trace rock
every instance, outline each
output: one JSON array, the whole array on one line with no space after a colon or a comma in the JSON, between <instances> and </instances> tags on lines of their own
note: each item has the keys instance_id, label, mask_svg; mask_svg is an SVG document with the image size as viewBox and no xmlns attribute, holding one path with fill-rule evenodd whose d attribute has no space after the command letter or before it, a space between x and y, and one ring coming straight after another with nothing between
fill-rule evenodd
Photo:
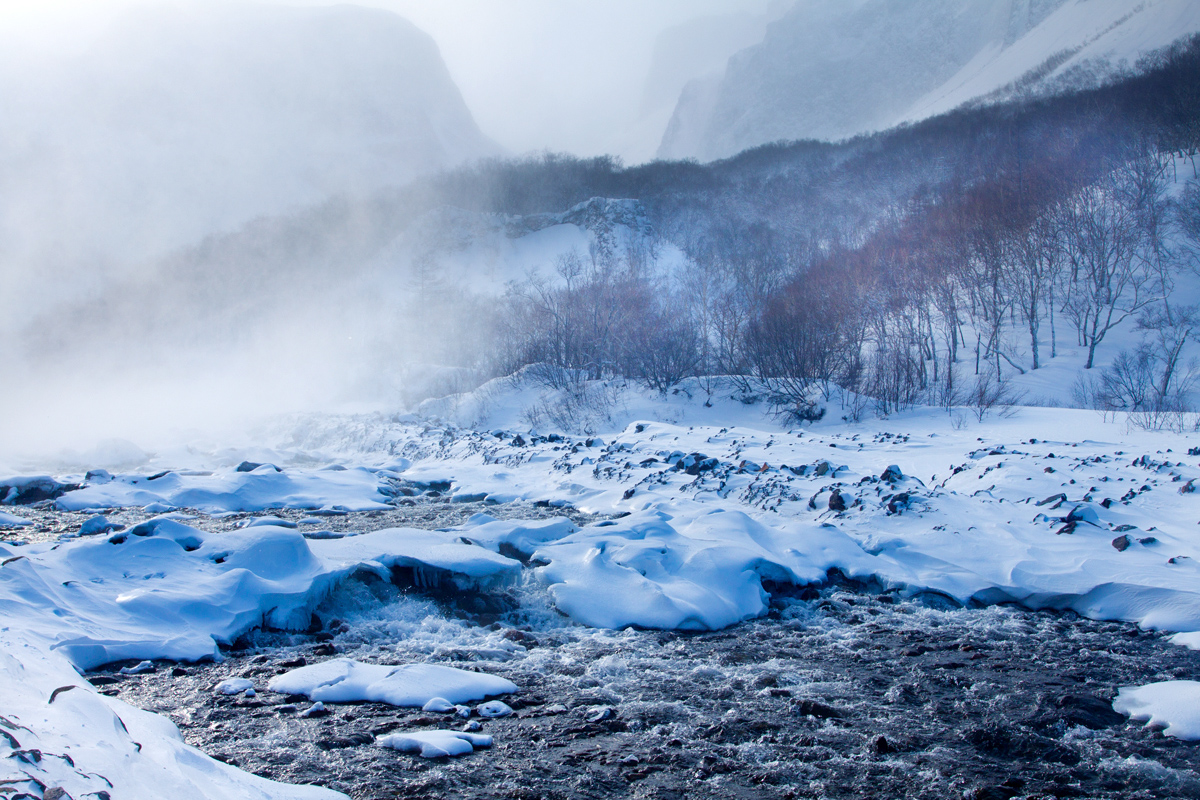
<instances>
[{"instance_id":1,"label":"rock","mask_svg":"<svg viewBox=\"0 0 1200 800\"><path fill-rule=\"evenodd\" d=\"M817 465L814 471L814 476L821 477L829 474L835 470L828 461L820 461Z\"/></svg>"},{"instance_id":2,"label":"rock","mask_svg":"<svg viewBox=\"0 0 1200 800\"><path fill-rule=\"evenodd\" d=\"M871 741L870 746L871 752L877 755L885 755L897 752L897 748L882 735L878 735Z\"/></svg>"},{"instance_id":3,"label":"rock","mask_svg":"<svg viewBox=\"0 0 1200 800\"><path fill-rule=\"evenodd\" d=\"M828 501L828 507L830 511L841 512L847 510L847 504L845 496L838 490L834 489Z\"/></svg>"},{"instance_id":4,"label":"rock","mask_svg":"<svg viewBox=\"0 0 1200 800\"><path fill-rule=\"evenodd\" d=\"M843 717L841 712L834 708L818 701L807 699L802 699L797 702L795 706L796 713L803 716L807 716L824 719L834 719Z\"/></svg>"},{"instance_id":5,"label":"rock","mask_svg":"<svg viewBox=\"0 0 1200 800\"><path fill-rule=\"evenodd\" d=\"M889 465L880 476L881 480L891 483L897 482L903 479L904 475L897 465Z\"/></svg>"},{"instance_id":6,"label":"rock","mask_svg":"<svg viewBox=\"0 0 1200 800\"><path fill-rule=\"evenodd\" d=\"M1180 494L1192 493L1196 491L1194 484L1195 479L1191 479L1186 482L1179 490Z\"/></svg>"},{"instance_id":7,"label":"rock","mask_svg":"<svg viewBox=\"0 0 1200 800\"><path fill-rule=\"evenodd\" d=\"M609 706L596 706L590 708L585 714L585 721L589 723L596 723L610 719L615 716L615 710Z\"/></svg>"},{"instance_id":8,"label":"rock","mask_svg":"<svg viewBox=\"0 0 1200 800\"><path fill-rule=\"evenodd\" d=\"M1122 535L1112 540L1112 546L1121 553L1131 546L1132 542L1128 535Z\"/></svg>"},{"instance_id":9,"label":"rock","mask_svg":"<svg viewBox=\"0 0 1200 800\"><path fill-rule=\"evenodd\" d=\"M43 800L72 800L69 794L63 789L57 786L53 786L46 789L43 794Z\"/></svg>"},{"instance_id":10,"label":"rock","mask_svg":"<svg viewBox=\"0 0 1200 800\"><path fill-rule=\"evenodd\" d=\"M1038 506L1044 506L1053 503L1065 502L1067 498L1066 493L1059 493L1046 498L1036 504Z\"/></svg>"},{"instance_id":11,"label":"rock","mask_svg":"<svg viewBox=\"0 0 1200 800\"><path fill-rule=\"evenodd\" d=\"M282 472L282 469L274 465L248 461L243 461L236 467L235 471L241 473L251 472L263 466L269 467L277 472Z\"/></svg>"}]
</instances>

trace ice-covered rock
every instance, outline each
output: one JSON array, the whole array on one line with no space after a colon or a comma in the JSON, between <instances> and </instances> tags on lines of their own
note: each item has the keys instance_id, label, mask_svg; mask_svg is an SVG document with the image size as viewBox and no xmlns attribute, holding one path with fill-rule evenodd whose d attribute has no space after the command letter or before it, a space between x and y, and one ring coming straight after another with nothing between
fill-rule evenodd
<instances>
[{"instance_id":1,"label":"ice-covered rock","mask_svg":"<svg viewBox=\"0 0 1200 800\"><path fill-rule=\"evenodd\" d=\"M484 718L497 718L509 716L513 713L513 709L504 702L498 700L494 700L479 705L475 709L475 713Z\"/></svg>"},{"instance_id":2,"label":"ice-covered rock","mask_svg":"<svg viewBox=\"0 0 1200 800\"><path fill-rule=\"evenodd\" d=\"M222 681L216 685L215 690L218 693L224 695L233 695L245 693L249 694L254 691L254 686L253 681L243 678L231 678Z\"/></svg>"}]
</instances>

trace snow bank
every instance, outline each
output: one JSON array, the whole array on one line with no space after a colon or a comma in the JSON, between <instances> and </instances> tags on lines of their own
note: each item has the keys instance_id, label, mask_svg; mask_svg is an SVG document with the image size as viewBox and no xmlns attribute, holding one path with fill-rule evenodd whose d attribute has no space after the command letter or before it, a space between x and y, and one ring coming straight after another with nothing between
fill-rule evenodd
<instances>
[{"instance_id":1,"label":"snow bank","mask_svg":"<svg viewBox=\"0 0 1200 800\"><path fill-rule=\"evenodd\" d=\"M343 795L319 789L274 784L215 761L183 743L172 722L100 695L75 671L122 659L192 660L221 657L217 646L262 623L290 629L307 627L312 609L340 580L362 569L387 577L393 567L407 567L467 591L515 581L520 563L459 540L451 533L393 529L336 540L307 541L297 530L261 525L224 533L209 533L161 517L111 535L62 543L0 548L0 674L6 685L0 741L0 779L32 784L3 755L19 749L40 749L44 758L22 768L46 786L61 786L74 798L104 790L117 797L241 798L331 798ZM416 705L435 695L472 699L514 691L516 686L499 678L428 665L394 669L363 667L344 676L357 675L368 696L403 703L409 695L433 687ZM214 690L231 694L254 689L249 681L227 681ZM334 699L336 681L323 679L313 695ZM340 700L353 684L342 682Z\"/></svg>"},{"instance_id":2,"label":"snow bank","mask_svg":"<svg viewBox=\"0 0 1200 800\"><path fill-rule=\"evenodd\" d=\"M194 508L209 512L236 511L258 511L274 508L320 509L329 508L352 511L380 510L388 508L385 496L380 493L381 481L376 472L363 468L340 470L281 470L265 463L249 472L231 471L217 474L201 475L170 472L152 477L137 475L115 476L111 481L92 483L64 494L55 501L60 510L75 511L160 504L172 507Z\"/></svg>"},{"instance_id":3,"label":"snow bank","mask_svg":"<svg viewBox=\"0 0 1200 800\"><path fill-rule=\"evenodd\" d=\"M664 510L638 513L609 525L592 526L538 549L532 558L549 563L538 572L546 582L558 608L576 620L595 627L620 628L627 626L676 629L718 629L765 613L769 599L761 581L798 585L822 581L832 566L847 566L857 572L868 568L870 559L855 542L836 530L817 527L790 534L766 527L742 512L715 510L677 528L671 525L672 516Z\"/></svg>"},{"instance_id":4,"label":"snow bank","mask_svg":"<svg viewBox=\"0 0 1200 800\"><path fill-rule=\"evenodd\" d=\"M268 685L271 691L287 694L302 694L317 702L383 702L402 707L422 707L435 698L442 698L455 704L518 691L517 686L510 681L495 676L434 664L411 664L396 666L366 664L348 659L334 659L293 670L272 679Z\"/></svg>"},{"instance_id":5,"label":"snow bank","mask_svg":"<svg viewBox=\"0 0 1200 800\"><path fill-rule=\"evenodd\" d=\"M174 724L164 717L140 710L94 691L65 660L28 635L5 627L0 638L0 679L5 687L0 729L0 785L39 798L47 787L60 787L71 797L147 798L152 797L267 800L334 800L345 795L317 787L283 785L254 776L208 757L184 742ZM40 759L12 757L19 750L40 752Z\"/></svg>"},{"instance_id":6,"label":"snow bank","mask_svg":"<svg viewBox=\"0 0 1200 800\"><path fill-rule=\"evenodd\" d=\"M429 583L445 580L461 590L489 588L516 580L521 564L481 547L463 544L452 533L391 529L335 540L308 540L296 530L263 525L225 533L207 533L172 520L157 519L111 535L54 546L33 544L19 550L24 557L0 567L0 598L27 611L9 623L39 636L79 668L86 669L122 659L194 660L219 657L218 643L230 643L242 633L262 624L289 630L307 627L312 609L339 581L358 570L369 570L389 579L392 567L408 567L426 575Z\"/></svg>"},{"instance_id":7,"label":"snow bank","mask_svg":"<svg viewBox=\"0 0 1200 800\"><path fill-rule=\"evenodd\" d=\"M1152 726L1163 727L1166 735L1181 739L1194 740L1200 739L1200 681L1175 680L1149 684L1138 687L1123 687L1113 702L1113 709L1135 720L1148 722Z\"/></svg>"}]
</instances>

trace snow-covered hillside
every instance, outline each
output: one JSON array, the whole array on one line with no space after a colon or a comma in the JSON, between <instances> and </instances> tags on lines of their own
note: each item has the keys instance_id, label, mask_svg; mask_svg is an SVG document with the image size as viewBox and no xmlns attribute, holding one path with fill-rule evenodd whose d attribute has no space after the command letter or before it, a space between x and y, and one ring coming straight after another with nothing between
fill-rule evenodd
<instances>
[{"instance_id":1,"label":"snow-covered hillside","mask_svg":"<svg viewBox=\"0 0 1200 800\"><path fill-rule=\"evenodd\" d=\"M70 278L67 288L85 288L138 261L240 225L253 218L317 203L332 194L363 192L498 150L479 130L444 65L434 40L391 12L346 5L317 8L243 4L157 5L127 13L83 52L70 57L0 59L0 102L6 110L0 137L0 270L15 291L5 292L5 317L46 299L26 291L49 277ZM45 263L61 272L46 276ZM84 264L84 280L73 272Z\"/></svg>"},{"instance_id":2,"label":"snow-covered hillside","mask_svg":"<svg viewBox=\"0 0 1200 800\"><path fill-rule=\"evenodd\" d=\"M750 147L779 140L809 139L836 140L941 113L975 100L1013 96L1019 92L1051 92L1094 84L1133 66L1137 58L1200 30L1200 6L1189 0L937 0L915 3L899 0L856 0L852 2L801 1L783 18L771 25L763 42L731 57L722 75L696 80L684 89L659 151L660 157L713 159L729 156Z\"/></svg>"}]
</instances>

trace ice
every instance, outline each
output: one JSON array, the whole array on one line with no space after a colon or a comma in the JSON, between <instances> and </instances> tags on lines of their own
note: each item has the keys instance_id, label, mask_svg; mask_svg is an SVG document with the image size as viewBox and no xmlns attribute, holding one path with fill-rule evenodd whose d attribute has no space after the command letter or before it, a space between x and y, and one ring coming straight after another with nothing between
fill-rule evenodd
<instances>
[{"instance_id":1,"label":"ice","mask_svg":"<svg viewBox=\"0 0 1200 800\"><path fill-rule=\"evenodd\" d=\"M384 702L395 706L421 707L436 697L452 703L460 703L518 691L517 686L504 678L433 664L409 664L397 666L366 664L342 658L302 667L272 678L268 685L271 691L287 694L303 694L315 701L330 702Z\"/></svg>"},{"instance_id":2,"label":"ice","mask_svg":"<svg viewBox=\"0 0 1200 800\"><path fill-rule=\"evenodd\" d=\"M1200 682L1185 680L1173 680L1136 687L1122 687L1113 702L1113 709L1138 721L1145 721L1154 727L1163 727L1165 735L1190 741L1200 739Z\"/></svg>"},{"instance_id":3,"label":"ice","mask_svg":"<svg viewBox=\"0 0 1200 800\"><path fill-rule=\"evenodd\" d=\"M389 734L378 738L376 742L380 745L405 752L418 752L423 758L434 758L456 756L472 753L476 747L491 747L493 739L490 735L451 731L440 730L418 732Z\"/></svg>"}]
</instances>

